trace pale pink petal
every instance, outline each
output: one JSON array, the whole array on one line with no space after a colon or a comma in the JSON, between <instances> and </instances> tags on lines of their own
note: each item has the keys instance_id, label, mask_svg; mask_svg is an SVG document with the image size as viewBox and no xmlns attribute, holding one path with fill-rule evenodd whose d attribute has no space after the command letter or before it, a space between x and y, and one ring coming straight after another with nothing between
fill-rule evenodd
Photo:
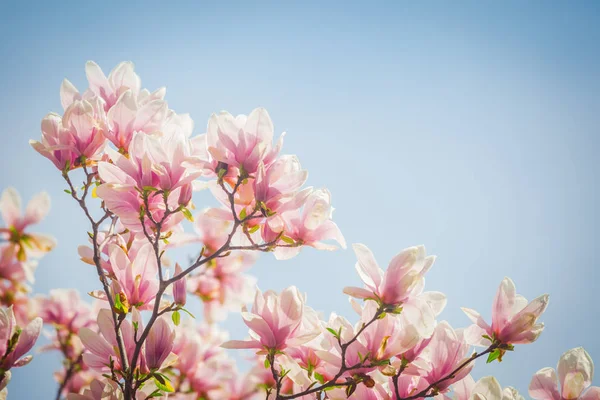
<instances>
[{"instance_id":1,"label":"pale pink petal","mask_svg":"<svg viewBox=\"0 0 600 400\"><path fill-rule=\"evenodd\" d=\"M356 269L364 283L374 289L379 287L381 283L383 274L376 261L373 254L369 248L362 244L354 244L353 247L358 261L356 265Z\"/></svg>"},{"instance_id":2,"label":"pale pink petal","mask_svg":"<svg viewBox=\"0 0 600 400\"><path fill-rule=\"evenodd\" d=\"M362 288L354 287L346 287L343 289L343 293L356 298L363 299L375 298L375 296L373 292Z\"/></svg>"},{"instance_id":3,"label":"pale pink petal","mask_svg":"<svg viewBox=\"0 0 600 400\"><path fill-rule=\"evenodd\" d=\"M561 400L561 396L558 391L558 382L555 370L552 368L544 368L535 373L529 385L529 394L533 399L540 400Z\"/></svg>"},{"instance_id":4,"label":"pale pink petal","mask_svg":"<svg viewBox=\"0 0 600 400\"><path fill-rule=\"evenodd\" d=\"M587 352L582 347L578 347L565 352L561 357L557 366L558 379L561 385L563 398L568 399L576 399L585 389L591 385L594 369L593 361Z\"/></svg>"},{"instance_id":5,"label":"pale pink petal","mask_svg":"<svg viewBox=\"0 0 600 400\"><path fill-rule=\"evenodd\" d=\"M50 197L46 192L42 192L35 195L29 202L26 208L25 215L25 219L27 224L34 224L38 223L45 218L49 211L51 202Z\"/></svg>"},{"instance_id":6,"label":"pale pink petal","mask_svg":"<svg viewBox=\"0 0 600 400\"><path fill-rule=\"evenodd\" d=\"M600 400L600 387L592 386L594 387L591 387L587 390L585 392L579 399L580 400Z\"/></svg>"},{"instance_id":7,"label":"pale pink petal","mask_svg":"<svg viewBox=\"0 0 600 400\"><path fill-rule=\"evenodd\" d=\"M41 318L38 317L33 320L25 327L21 333L16 347L13 353L13 358L18 359L26 353L31 350L38 338L41 332L43 322Z\"/></svg>"},{"instance_id":8,"label":"pale pink petal","mask_svg":"<svg viewBox=\"0 0 600 400\"><path fill-rule=\"evenodd\" d=\"M3 191L2 195L0 198L0 211L5 224L8 226L14 226L21 215L21 199L19 194L14 188L10 187Z\"/></svg>"}]
</instances>

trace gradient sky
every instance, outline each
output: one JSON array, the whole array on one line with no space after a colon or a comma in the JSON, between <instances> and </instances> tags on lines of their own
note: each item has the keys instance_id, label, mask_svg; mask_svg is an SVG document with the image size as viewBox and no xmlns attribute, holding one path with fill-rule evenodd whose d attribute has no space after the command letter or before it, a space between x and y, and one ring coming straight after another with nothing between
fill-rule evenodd
<instances>
[{"instance_id":1,"label":"gradient sky","mask_svg":"<svg viewBox=\"0 0 600 400\"><path fill-rule=\"evenodd\" d=\"M371 248L383 267L400 249L420 243L439 258L427 277L427 289L446 292L449 304L441 317L457 327L469 324L459 306L477 308L489 319L494 292L504 275L514 279L518 291L530 299L547 291L551 303L543 318L547 328L535 345L520 346L500 364L476 366L475 378L494 373L503 386L515 386L525 395L531 375L542 367L553 366L564 351L581 345L600 363L597 244L599 233L600 55L600 4L592 1L562 2L439 2L303 3L194 2L93 2L65 1L54 3L5 2L0 20L0 102L2 170L0 188L15 186L26 200L41 189L52 194L52 213L37 229L56 235L60 246L40 262L34 291L43 294L56 287L76 287L83 293L98 288L94 270L79 261L75 248L86 241L84 218L66 193L58 170L29 147L28 139L40 137L39 122L48 111L61 111L58 89L65 76L81 89L85 87L84 62L95 59L107 73L120 61L133 60L146 88L166 86L169 106L180 113L189 112L196 122L196 133L203 133L210 113L225 109L237 115L262 105L269 110L278 132L288 131L283 152L297 154L310 173L309 185L328 187L332 193L336 220L349 243L363 242ZM293 284L308 294L309 304L326 315L334 310L356 321L342 287L359 284L352 251L323 252L307 249L291 261L277 262L268 254L250 271L258 277L259 287L279 290ZM58 368L58 356L40 353L28 367L14 371L10 399L52 399L57 388L50 372ZM246 337L247 330L236 313L224 324L236 339Z\"/></svg>"}]
</instances>

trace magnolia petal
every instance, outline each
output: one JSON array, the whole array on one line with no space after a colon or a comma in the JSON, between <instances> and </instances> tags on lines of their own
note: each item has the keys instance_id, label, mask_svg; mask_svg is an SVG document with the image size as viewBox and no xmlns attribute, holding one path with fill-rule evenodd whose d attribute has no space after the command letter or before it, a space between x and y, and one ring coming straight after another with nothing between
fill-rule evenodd
<instances>
[{"instance_id":1,"label":"magnolia petal","mask_svg":"<svg viewBox=\"0 0 600 400\"><path fill-rule=\"evenodd\" d=\"M529 386L529 394L533 399L540 400L562 400L558 390L558 381L556 373L553 368L543 368L534 374Z\"/></svg>"}]
</instances>

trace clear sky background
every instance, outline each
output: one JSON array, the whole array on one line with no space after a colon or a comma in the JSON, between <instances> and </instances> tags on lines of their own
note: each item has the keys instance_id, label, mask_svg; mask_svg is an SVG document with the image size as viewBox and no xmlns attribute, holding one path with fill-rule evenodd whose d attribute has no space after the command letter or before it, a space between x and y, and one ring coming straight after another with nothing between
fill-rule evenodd
<instances>
[{"instance_id":1,"label":"clear sky background","mask_svg":"<svg viewBox=\"0 0 600 400\"><path fill-rule=\"evenodd\" d=\"M95 59L107 73L120 61L131 60L149 90L166 85L168 105L179 113L190 112L196 123L196 133L204 132L209 113L225 109L237 115L262 105L270 111L277 132L288 131L283 152L297 154L310 173L309 185L328 187L332 193L336 220L349 243L362 242L371 247L382 266L403 247L422 243L439 258L427 277L427 289L446 292L449 304L441 317L457 327L469 324L459 306L476 308L489 318L495 290L504 276L510 276L528 299L547 292L551 301L544 318L547 328L535 345L520 346L500 364L476 366L475 378L494 373L503 386L514 385L525 395L531 375L542 367L553 366L564 351L581 345L600 363L597 242L599 238L600 32L600 3L592 1L562 2L369 2L359 3L281 2L219 2L93 2L65 1L50 3L4 2L0 23L0 157L2 164L0 187L15 186L26 200L41 189L52 194L52 213L37 230L55 234L60 245L40 263L34 288L40 294L57 287L76 287L83 293L99 287L93 270L79 261L75 248L86 241L87 224L63 189L64 183L54 166L31 149L27 140L40 137L39 121L48 111L61 111L58 86L66 76L80 89L86 86L84 63ZM328 314L334 310L355 320L342 287L359 284L352 250L329 253L307 249L291 261L277 262L266 254L252 270L262 289L280 289L293 284L308 294L309 305ZM52 399L57 388L50 372L58 368L58 356L40 353L28 367L14 371L10 399ZM248 331L235 314L225 324L235 338L244 338Z\"/></svg>"}]
</instances>

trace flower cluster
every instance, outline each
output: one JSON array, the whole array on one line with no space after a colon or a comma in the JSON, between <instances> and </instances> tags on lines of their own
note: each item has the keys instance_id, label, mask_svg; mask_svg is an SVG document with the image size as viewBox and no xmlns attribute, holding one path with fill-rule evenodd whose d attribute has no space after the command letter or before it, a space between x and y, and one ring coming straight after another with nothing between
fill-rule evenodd
<instances>
[{"instance_id":1,"label":"flower cluster","mask_svg":"<svg viewBox=\"0 0 600 400\"><path fill-rule=\"evenodd\" d=\"M600 400L600 387L591 385L594 373L594 365L590 356L582 347L578 347L565 352L560 358L556 370L552 368L544 368L538 371L532 378L529 388L529 393L532 398L538 400L560 400L564 399L593 400Z\"/></svg>"},{"instance_id":2,"label":"flower cluster","mask_svg":"<svg viewBox=\"0 0 600 400\"><path fill-rule=\"evenodd\" d=\"M33 356L27 354L32 348L36 342L41 332L42 326L42 319L38 317L34 319L23 328L18 325L12 307L0 309L0 355L2 355L0 359L0 396L6 397L7 390L6 388L11 378L10 369L14 367L21 367L26 365L32 360Z\"/></svg>"},{"instance_id":3,"label":"flower cluster","mask_svg":"<svg viewBox=\"0 0 600 400\"><path fill-rule=\"evenodd\" d=\"M56 243L55 239L49 235L31 232L30 227L42 221L50 210L50 199L47 193L43 192L34 196L27 205L24 213L22 212L20 194L13 188L6 188L0 198L0 212L5 225L0 228L0 303L5 307L11 306L19 324L25 324L30 321L28 295L31 290L28 284L34 283L34 273L40 258L55 247Z\"/></svg>"},{"instance_id":4,"label":"flower cluster","mask_svg":"<svg viewBox=\"0 0 600 400\"><path fill-rule=\"evenodd\" d=\"M307 296L294 286L278 291L256 289L256 280L247 273L262 251L282 260L297 256L303 247L332 251L347 244L334 220L330 191L306 186L308 174L296 156L283 154L283 134L274 142L275 129L269 113L262 107L237 116L224 111L210 116L204 133L196 133L192 119L169 108L164 87L152 92L143 88L131 62L120 63L106 76L95 62L86 63L89 87L81 92L66 79L59 90L63 114L50 113L42 120L42 139L30 143L35 150L51 161L67 184L66 192L89 221L87 243L77 247L81 261L97 275L99 287L89 293L95 303L87 304L74 289L58 289L28 300L26 281L32 282L36 259L55 245L50 237L29 232L28 226L40 221L48 211L49 199L44 193L35 197L21 216L19 195L11 188L3 192L0 207L6 228L0 228L0 277L4 280L0 300L11 308L0 310L1 390L10 380L10 368L26 364L31 357L23 357L38 338L43 320L52 330L45 350L60 351L65 361L55 376L60 385L56 397L72 400L123 400L161 398L184 400L328 399L411 400L428 398L468 400L522 400L515 388L502 388L496 379L488 376L475 382L470 373L477 360L500 362L519 346L534 342L545 328L539 320L549 303L547 294L530 302L516 293L514 282L504 278L492 306L491 325L472 309L463 309L474 325L455 329L449 322L437 319L447 304L445 294L425 290L425 277L436 260L420 245L401 250L383 270L367 246L355 243L356 269L363 285L343 289L357 315L355 323L333 312L327 319L307 305ZM561 357L557 373L547 368L536 373L529 392L536 399L598 399L599 390L590 387L594 366L584 349L574 349ZM232 340L216 324L236 310L249 329L249 337ZM241 373L231 355L231 349L251 349L251 366ZM203 189L216 200L196 211L194 193ZM202 301L202 322L195 324L192 299ZM180 248L192 248L192 256L184 262L179 256Z\"/></svg>"},{"instance_id":5,"label":"flower cluster","mask_svg":"<svg viewBox=\"0 0 600 400\"><path fill-rule=\"evenodd\" d=\"M467 399L477 398L486 399L519 398L513 389L502 390L495 379L481 381L475 386L469 375L476 359L487 355L487 362L500 361L505 352L514 350L513 343L528 343L532 341L504 341L497 335L487 343L486 350L474 354L468 333L473 336L473 329L455 329L446 321L437 322L436 318L446 305L445 295L437 292L424 292L424 276L434 263L435 257L426 255L424 246L409 247L394 257L385 272L380 269L371 251L365 245L357 244L354 248L358 260L356 268L365 288L349 287L343 291L351 296L365 300L364 305L351 301L360 320L354 325L340 315L332 314L328 321L319 321L317 314L305 304L305 298L293 286L277 294L273 292L257 293L251 311L243 310L242 317L250 329L251 339L246 341L229 341L222 345L227 348L252 348L262 354L273 375L273 380L267 390L276 400L291 394L309 395L327 391L328 398L383 399L424 398L448 393L452 390ZM502 296L506 280L501 285L495 304L493 319L498 320L508 308L514 309L514 296ZM512 327L513 337L523 337L532 327L528 324L519 324Z\"/></svg>"}]
</instances>

